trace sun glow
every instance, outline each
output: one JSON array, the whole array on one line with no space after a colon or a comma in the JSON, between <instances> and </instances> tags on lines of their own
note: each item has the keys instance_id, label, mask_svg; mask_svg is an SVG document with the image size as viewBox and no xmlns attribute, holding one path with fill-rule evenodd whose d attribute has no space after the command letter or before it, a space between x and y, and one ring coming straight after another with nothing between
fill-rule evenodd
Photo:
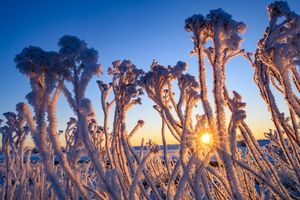
<instances>
[{"instance_id":1,"label":"sun glow","mask_svg":"<svg viewBox=\"0 0 300 200\"><path fill-rule=\"evenodd\" d=\"M201 136L201 141L202 143L207 145L210 144L211 144L212 140L211 134L207 133L203 133Z\"/></svg>"}]
</instances>

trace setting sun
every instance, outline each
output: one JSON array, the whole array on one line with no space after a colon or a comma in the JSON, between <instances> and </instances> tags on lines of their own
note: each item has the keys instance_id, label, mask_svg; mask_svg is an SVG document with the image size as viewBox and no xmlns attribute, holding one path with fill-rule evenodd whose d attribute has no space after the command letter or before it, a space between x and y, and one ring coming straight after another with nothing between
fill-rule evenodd
<instances>
[{"instance_id":1,"label":"setting sun","mask_svg":"<svg viewBox=\"0 0 300 200\"><path fill-rule=\"evenodd\" d=\"M201 135L201 142L204 144L210 144L212 139L211 136L211 134L207 133L205 133Z\"/></svg>"}]
</instances>

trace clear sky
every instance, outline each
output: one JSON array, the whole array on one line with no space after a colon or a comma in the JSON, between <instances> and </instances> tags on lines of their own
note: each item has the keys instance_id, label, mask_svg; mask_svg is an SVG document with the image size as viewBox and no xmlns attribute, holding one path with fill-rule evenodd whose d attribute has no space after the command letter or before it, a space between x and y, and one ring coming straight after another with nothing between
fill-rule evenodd
<instances>
[{"instance_id":1,"label":"clear sky","mask_svg":"<svg viewBox=\"0 0 300 200\"><path fill-rule=\"evenodd\" d=\"M112 61L119 59L131 59L137 67L147 70L154 58L164 65L173 65L179 60L187 62L189 66L189 73L196 74L196 57L190 57L189 53L193 48L190 34L184 31L184 20L191 15L200 13L205 16L211 9L222 8L236 20L245 22L248 27L244 37L243 47L247 51L254 51L258 40L262 35L268 22L266 7L272 1L262 0L195 0L184 0L180 1L170 0L161 1L155 0L138 0L134 1L116 0L83 0L79 1L75 0L70 1L64 0L0 0L0 65L1 69L0 78L0 113L8 111L14 111L16 103L25 101L24 97L30 91L28 80L16 70L13 60L14 56L24 48L30 45L38 46L46 50L57 50L57 40L65 34L74 35L86 41L89 45L99 51L99 63L103 64L105 73ZM247 104L248 115L247 120L256 136L261 137L272 125L266 106L260 98L258 89L252 80L253 76L253 68L242 58L238 58L228 64L227 71L227 82L229 90L235 90L242 94L244 100ZM161 120L152 108L153 103L144 98L142 106L137 106L128 113L129 130L139 118L146 121L144 128L135 137L135 145L142 138L151 138L160 143L160 132ZM86 96L92 100L100 122L102 122L100 107L100 94L94 78L90 83ZM59 127L64 130L65 124L72 113L62 96L58 106ZM300 1L294 0L288 2L292 10L300 14ZM99 78L107 81L111 78L105 74Z\"/></svg>"}]
</instances>

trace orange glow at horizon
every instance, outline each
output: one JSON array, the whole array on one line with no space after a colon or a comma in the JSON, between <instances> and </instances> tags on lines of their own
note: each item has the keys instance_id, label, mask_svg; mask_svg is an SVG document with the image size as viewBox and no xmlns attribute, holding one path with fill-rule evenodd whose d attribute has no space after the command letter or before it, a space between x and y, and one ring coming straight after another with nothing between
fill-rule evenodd
<instances>
[{"instance_id":1,"label":"orange glow at horizon","mask_svg":"<svg viewBox=\"0 0 300 200\"><path fill-rule=\"evenodd\" d=\"M161 133L160 126L149 126L152 128L146 127L147 128L144 127L135 134L131 139L131 145L136 146L140 146L141 144L142 139L144 139L144 146L150 139L154 142L159 145L162 145L162 137ZM258 123L250 122L249 125L254 134L255 138L258 139L263 139L265 138L263 133L268 131L270 129L268 128L273 128L271 122L264 122ZM179 143L171 134L167 129L166 132L166 140L167 144L179 144ZM204 134L200 135L199 138L200 142L204 144L209 144L205 142L206 140L212 142L212 138L210 134L206 133L209 135ZM27 146L28 144L30 148L35 146L33 142L31 137L28 137L26 140ZM63 133L59 138L60 138L61 145L64 147L65 145L65 138ZM256 124L256 126L252 125Z\"/></svg>"}]
</instances>

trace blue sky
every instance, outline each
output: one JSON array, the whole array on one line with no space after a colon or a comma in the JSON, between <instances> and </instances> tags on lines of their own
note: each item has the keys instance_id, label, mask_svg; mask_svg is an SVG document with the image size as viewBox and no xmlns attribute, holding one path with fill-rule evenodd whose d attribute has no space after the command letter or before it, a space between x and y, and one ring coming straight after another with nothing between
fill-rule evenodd
<instances>
[{"instance_id":1,"label":"blue sky","mask_svg":"<svg viewBox=\"0 0 300 200\"><path fill-rule=\"evenodd\" d=\"M194 48L189 35L184 29L184 20L193 14L201 14L206 15L211 9L222 8L227 12L232 15L235 20L245 22L248 27L243 37L245 41L242 46L247 51L254 51L258 40L262 35L268 22L266 7L272 1L260 0L249 0L239 1L235 0L183 1L168 0L164 1L153 0L133 1L115 0L109 1L93 0L79 1L75 0L71 1L53 0L49 1L35 0L1 0L0 13L0 64L1 68L0 81L1 98L0 103L0 113L8 111L14 111L16 103L25 101L24 97L30 90L27 79L17 71L13 62L13 57L24 48L30 45L38 46L46 50L57 50L57 40L65 34L74 35L86 41L89 45L99 51L99 63L103 64L105 73L112 61L119 59L131 59L137 67L146 70L154 58L164 65L174 65L179 59L189 64L188 73L196 74L196 57L190 57L189 52ZM250 65L242 58L238 58L228 64L227 71L227 83L230 90L237 90L242 96L247 105L248 116L247 120L252 127L258 137L271 126L270 117L264 103L259 97L259 91L252 80L253 71ZM130 110L128 119L130 128L140 118L144 119L146 123L144 130L137 138L138 141L141 137L150 137L159 140L160 122L159 116L152 109L153 103L148 100L144 99L143 105ZM90 83L87 93L87 97L91 98L101 123L100 100L100 95L94 79ZM64 128L64 124L71 114L70 110L62 97L59 102L58 109L58 116L61 121L60 128ZM291 9L300 13L300 1L288 1ZM105 74L99 79L110 80L110 78Z\"/></svg>"}]
</instances>

